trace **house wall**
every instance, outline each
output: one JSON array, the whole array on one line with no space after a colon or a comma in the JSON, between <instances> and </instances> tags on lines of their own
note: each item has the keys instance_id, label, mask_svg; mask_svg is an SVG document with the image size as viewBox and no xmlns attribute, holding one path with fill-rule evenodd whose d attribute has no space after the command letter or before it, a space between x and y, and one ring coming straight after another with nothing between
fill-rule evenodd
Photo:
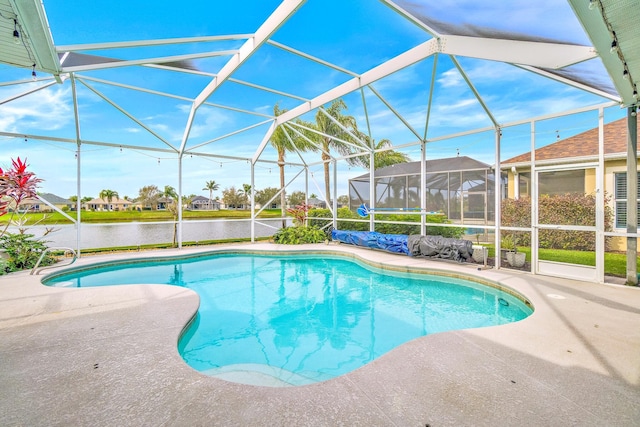
<instances>
[{"instance_id":1,"label":"house wall","mask_svg":"<svg viewBox=\"0 0 640 427\"><path fill-rule=\"evenodd\" d=\"M609 197L609 205L615 214L614 197L615 192L614 185L615 185L614 174L621 172L626 172L626 160L622 159L618 160L609 160L605 162L604 181L605 196ZM593 194L596 190L596 172L595 168L589 168L585 170L585 177L584 190L586 194ZM610 240L610 251L626 251L626 238L620 237L612 237ZM508 198L515 198L515 190L518 180L517 175L508 170ZM529 172L529 169L521 168L518 172ZM617 229L614 231L627 231L624 229ZM637 166L640 171L640 159ZM524 196L523 191L519 195Z\"/></svg>"},{"instance_id":2,"label":"house wall","mask_svg":"<svg viewBox=\"0 0 640 427\"><path fill-rule=\"evenodd\" d=\"M585 194L589 195L590 194L594 194L596 190L596 169L594 168L590 168L585 170L585 179L584 188Z\"/></svg>"},{"instance_id":3,"label":"house wall","mask_svg":"<svg viewBox=\"0 0 640 427\"><path fill-rule=\"evenodd\" d=\"M516 198L515 197L515 190L517 182L517 178L516 180L517 175L510 171L508 171L508 178L507 193L507 198L512 199Z\"/></svg>"},{"instance_id":4,"label":"house wall","mask_svg":"<svg viewBox=\"0 0 640 427\"><path fill-rule=\"evenodd\" d=\"M605 162L605 195L611 198L610 205L615 212L614 200L615 190L615 184L614 173L626 172L627 168L626 164L626 160L617 160L613 161ZM626 238L620 237L613 237L611 240L611 250L616 251L626 251ZM614 229L625 233L626 229ZM638 170L640 170L640 160L638 163ZM615 219L614 224L615 226Z\"/></svg>"}]
</instances>

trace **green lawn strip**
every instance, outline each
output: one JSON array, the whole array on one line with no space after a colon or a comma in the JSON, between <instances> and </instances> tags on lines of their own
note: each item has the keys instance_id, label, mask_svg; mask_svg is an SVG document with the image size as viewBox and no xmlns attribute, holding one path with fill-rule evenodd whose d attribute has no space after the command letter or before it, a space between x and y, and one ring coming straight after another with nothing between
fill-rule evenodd
<instances>
[{"instance_id":1,"label":"green lawn strip","mask_svg":"<svg viewBox=\"0 0 640 427\"><path fill-rule=\"evenodd\" d=\"M172 214L167 211L115 211L111 212L103 211L81 211L81 221L87 223L139 222L168 221L174 220ZM183 219L187 220L226 219L249 219L251 215L249 210L221 210L217 211L183 211ZM12 218L15 220L22 218L27 219L26 225L32 225L36 223L45 225L56 224L69 224L72 222L57 211L52 213L35 213L17 214ZM281 214L280 209L271 209L260 212L259 218L279 218ZM11 220L11 214L0 217L0 222L5 222ZM75 219L77 214L74 212L67 212L68 215Z\"/></svg>"},{"instance_id":2,"label":"green lawn strip","mask_svg":"<svg viewBox=\"0 0 640 427\"><path fill-rule=\"evenodd\" d=\"M578 251L554 249L539 249L539 256L540 260L558 262L562 262L590 266L595 266L595 252L585 251ZM622 253L605 252L605 274L622 277L626 276L626 254ZM529 263L531 260L531 249L528 247L524 248L518 248L518 251L526 253L526 258ZM495 257L494 245L485 245L488 249L488 257ZM638 257L638 265L640 265L640 257Z\"/></svg>"},{"instance_id":3,"label":"green lawn strip","mask_svg":"<svg viewBox=\"0 0 640 427\"><path fill-rule=\"evenodd\" d=\"M98 254L120 252L126 252L147 250L176 248L170 243L163 243L159 244L150 244L127 246L121 246L101 248L92 248L82 249L82 254ZM221 244L245 242L249 242L251 238L231 238L227 239L183 242L182 247L202 246L209 246ZM255 238L255 241L267 241L271 239L271 237L262 237L258 238ZM53 255L63 255L64 251L54 251Z\"/></svg>"}]
</instances>

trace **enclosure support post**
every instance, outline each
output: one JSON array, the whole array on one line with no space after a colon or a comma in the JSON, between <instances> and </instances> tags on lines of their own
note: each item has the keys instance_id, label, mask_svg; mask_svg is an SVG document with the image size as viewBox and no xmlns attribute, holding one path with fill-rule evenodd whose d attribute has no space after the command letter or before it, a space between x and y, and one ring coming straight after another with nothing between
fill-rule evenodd
<instances>
[{"instance_id":1,"label":"enclosure support post","mask_svg":"<svg viewBox=\"0 0 640 427\"><path fill-rule=\"evenodd\" d=\"M309 169L307 165L305 165L305 205L308 205L309 187Z\"/></svg>"},{"instance_id":2,"label":"enclosure support post","mask_svg":"<svg viewBox=\"0 0 640 427\"><path fill-rule=\"evenodd\" d=\"M423 140L421 144L421 157L420 174L421 198L420 205L422 216L421 214L420 233L422 235L426 235L426 201L427 197L426 180L426 140Z\"/></svg>"},{"instance_id":3,"label":"enclosure support post","mask_svg":"<svg viewBox=\"0 0 640 427\"><path fill-rule=\"evenodd\" d=\"M375 174L374 170L375 156L374 158L375 153L372 151L370 152L369 173L369 180L370 208L375 210L376 204L376 196L375 191L376 187L375 182ZM374 222L375 218L375 211L369 213L369 231L375 231L375 226Z\"/></svg>"},{"instance_id":4,"label":"enclosure support post","mask_svg":"<svg viewBox=\"0 0 640 427\"><path fill-rule=\"evenodd\" d=\"M638 285L637 268L637 199L638 186L637 161L637 125L636 106L628 107L627 122L628 129L627 148L627 235L626 241L627 263L627 285Z\"/></svg>"},{"instance_id":5,"label":"enclosure support post","mask_svg":"<svg viewBox=\"0 0 640 427\"><path fill-rule=\"evenodd\" d=\"M595 249L596 259L595 263L596 267L596 276L599 283L604 283L605 261L605 238L604 234L605 230L605 194L604 173L605 169L604 164L604 111L602 107L598 110L598 166L596 172L596 232Z\"/></svg>"},{"instance_id":6,"label":"enclosure support post","mask_svg":"<svg viewBox=\"0 0 640 427\"><path fill-rule=\"evenodd\" d=\"M501 264L500 256L501 252L500 238L501 212L501 202L502 194L501 181L502 183L501 175L500 156L501 134L501 130L498 126L495 131L495 161L494 178L495 194L494 201L495 223L495 234L494 238L495 244L495 252L494 256L496 269L500 268Z\"/></svg>"},{"instance_id":7,"label":"enclosure support post","mask_svg":"<svg viewBox=\"0 0 640 427\"><path fill-rule=\"evenodd\" d=\"M250 200L251 208L250 239L251 243L255 243L255 191L254 193L255 185L255 165L253 159L250 164L250 174L251 192L253 195Z\"/></svg>"},{"instance_id":8,"label":"enclosure support post","mask_svg":"<svg viewBox=\"0 0 640 427\"><path fill-rule=\"evenodd\" d=\"M332 203L333 217L333 228L337 230L337 218L338 214L337 207L337 197L338 199L337 190L337 163L335 159L332 159L333 173L333 200L329 200L328 202Z\"/></svg>"},{"instance_id":9,"label":"enclosure support post","mask_svg":"<svg viewBox=\"0 0 640 427\"><path fill-rule=\"evenodd\" d=\"M182 171L183 156L182 151L178 156L177 160L178 162L178 191L176 203L178 204L177 209L178 216L177 233L177 243L178 249L182 249L183 235L183 219L182 188L182 184L183 180Z\"/></svg>"},{"instance_id":10,"label":"enclosure support post","mask_svg":"<svg viewBox=\"0 0 640 427\"><path fill-rule=\"evenodd\" d=\"M74 75L72 73L71 80L72 93L74 110L74 116L76 135L76 143L77 149L76 153L77 173L77 189L76 212L77 216L76 225L76 253L79 258L81 255L81 210L82 206L81 181L81 136L78 105L76 84Z\"/></svg>"},{"instance_id":11,"label":"enclosure support post","mask_svg":"<svg viewBox=\"0 0 640 427\"><path fill-rule=\"evenodd\" d=\"M531 135L531 147L530 145L531 160L530 183L531 187L529 196L531 201L531 225L530 241L531 247L531 272L534 274L538 274L539 243L539 234L538 195L538 182L536 168L536 155L535 151L536 143L536 122L532 120L530 129Z\"/></svg>"}]
</instances>

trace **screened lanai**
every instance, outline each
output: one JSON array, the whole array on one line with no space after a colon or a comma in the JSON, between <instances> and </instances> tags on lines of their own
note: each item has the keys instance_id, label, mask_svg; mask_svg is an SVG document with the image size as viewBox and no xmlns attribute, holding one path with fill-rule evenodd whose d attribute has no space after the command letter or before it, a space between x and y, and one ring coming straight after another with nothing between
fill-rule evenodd
<instances>
[{"instance_id":1,"label":"screened lanai","mask_svg":"<svg viewBox=\"0 0 640 427\"><path fill-rule=\"evenodd\" d=\"M338 196L349 193L348 180L374 171L345 161L356 156L376 156L376 141L389 140L391 145L377 152L396 150L427 166L421 180L430 173L428 163L461 153L499 170L501 161L581 132L621 118L634 121L638 103L637 81L640 67L637 2L605 0L500 4L419 1L255 0L241 4L190 2L169 5L141 2L122 8L117 5L27 0L0 0L0 163L5 167L12 158L23 157L44 181L42 191L62 196L95 196L106 187L134 198L144 185L172 186L180 196L199 195L206 181L215 179L224 188L250 186L252 197L261 189L278 188L275 198L297 191L323 199L335 214ZM279 226L260 219L251 196L252 218L240 227L252 238L259 232L272 233ZM487 200L487 219L494 211L496 248L500 248L500 206L504 193L499 185ZM310 139L306 151L294 146L281 157L272 142L277 128L290 140L300 137ZM76 213L70 213L72 244L79 249L91 246L82 239L89 229ZM330 113L333 101L343 100L358 129L344 129ZM181 210L177 219L179 244L212 224L183 221ZM632 252L638 231L630 221L626 231L614 231L628 240ZM319 123L324 117L342 136L308 124ZM414 203L425 213L430 207L426 191ZM635 170L637 153L630 147L627 165ZM603 225L593 225L601 240L605 238ZM627 188L632 192L638 184L630 179ZM535 234L535 223L527 231Z\"/></svg>"},{"instance_id":2,"label":"screened lanai","mask_svg":"<svg viewBox=\"0 0 640 427\"><path fill-rule=\"evenodd\" d=\"M370 199L370 174L364 174L349 180L349 196L350 208L354 211L363 204L391 211L412 211L421 206L420 195L425 194L426 211L443 214L454 223L463 224L478 224L487 225L494 222L494 210L491 202L494 198L494 175L490 165L478 161L466 156L460 156L451 158L430 160L425 161L425 192L421 191L421 162L407 162L374 170L374 200Z\"/></svg>"}]
</instances>

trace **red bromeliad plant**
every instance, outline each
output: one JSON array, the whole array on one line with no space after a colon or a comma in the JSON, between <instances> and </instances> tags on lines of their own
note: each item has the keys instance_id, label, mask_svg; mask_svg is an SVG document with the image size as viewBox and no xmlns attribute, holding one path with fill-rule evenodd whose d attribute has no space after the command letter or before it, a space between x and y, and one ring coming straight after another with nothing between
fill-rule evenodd
<instances>
[{"instance_id":1,"label":"red bromeliad plant","mask_svg":"<svg viewBox=\"0 0 640 427\"><path fill-rule=\"evenodd\" d=\"M12 167L5 171L0 167L0 216L7 214L12 204L15 204L12 214L25 199L37 197L36 188L42 179L37 178L33 172L27 171L27 167L26 158L24 162L18 157L16 161L12 159ZM4 234L9 225L10 220L2 231L0 236Z\"/></svg>"},{"instance_id":2,"label":"red bromeliad plant","mask_svg":"<svg viewBox=\"0 0 640 427\"><path fill-rule=\"evenodd\" d=\"M295 224L301 226L305 226L306 222L307 214L311 207L304 203L298 205L293 208L287 208L287 212L293 216Z\"/></svg>"}]
</instances>

